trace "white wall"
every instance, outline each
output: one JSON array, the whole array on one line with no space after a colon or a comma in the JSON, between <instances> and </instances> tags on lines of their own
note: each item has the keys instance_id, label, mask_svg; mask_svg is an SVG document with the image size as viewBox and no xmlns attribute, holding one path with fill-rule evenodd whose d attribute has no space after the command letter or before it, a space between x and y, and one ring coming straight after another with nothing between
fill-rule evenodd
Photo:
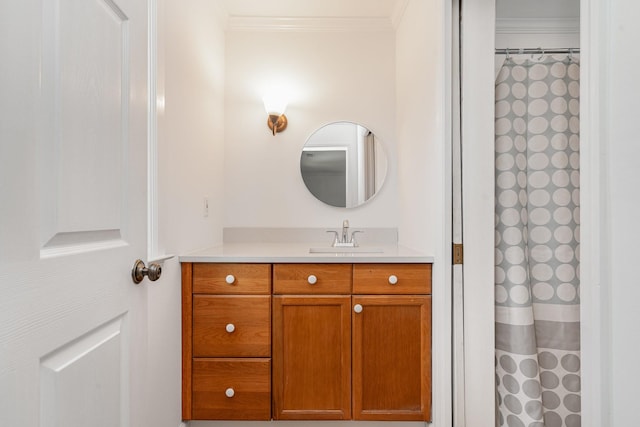
<instances>
[{"instance_id":1,"label":"white wall","mask_svg":"<svg viewBox=\"0 0 640 427\"><path fill-rule=\"evenodd\" d=\"M338 227L348 218L353 227L394 227L398 225L395 110L395 39L393 29L377 31L273 31L263 30L227 32L226 58L225 147L224 160L225 194L224 226L229 227ZM391 161L385 185L377 196L364 206L347 210L326 205L313 197L308 191L301 177L299 167L301 150L307 138L318 128L330 122L343 120L357 122L371 129L382 142ZM291 92L286 113L289 121L288 128L282 133L272 136L266 124L267 117L262 102L263 95L277 85Z\"/></svg>"},{"instance_id":2,"label":"white wall","mask_svg":"<svg viewBox=\"0 0 640 427\"><path fill-rule=\"evenodd\" d=\"M215 6L215 2L195 0L185 4L164 0L164 29L160 36L159 56L162 62L159 78L159 98L164 100L164 111L159 110L159 192L159 252L180 253L186 250L202 248L220 242L224 194L223 166L224 150L224 100L225 82L224 13ZM210 201L208 217L203 216L203 200L206 195Z\"/></svg>"},{"instance_id":3,"label":"white wall","mask_svg":"<svg viewBox=\"0 0 640 427\"><path fill-rule=\"evenodd\" d=\"M158 229L158 254L180 254L200 248L221 243L223 194L224 42L223 13L208 0L195 0L183 3L161 0L158 7L158 97L161 101L158 112ZM155 283L147 282L148 293L149 351L149 401L174 402L171 406L153 407L148 425L175 427L179 425L181 418L181 284L180 267L177 257L164 262L162 279ZM208 218L203 216L203 196L208 196L210 201ZM155 394L164 398L154 399Z\"/></svg>"},{"instance_id":4,"label":"white wall","mask_svg":"<svg viewBox=\"0 0 640 427\"><path fill-rule=\"evenodd\" d=\"M399 237L402 244L432 254L437 254L441 247L442 216L444 207L442 203L444 188L443 152L444 144L442 134L444 114L442 100L445 78L442 71L444 58L443 43L443 16L437 2L410 0L396 33L397 76L396 81L397 87L396 112L398 149Z\"/></svg>"},{"instance_id":5,"label":"white wall","mask_svg":"<svg viewBox=\"0 0 640 427\"><path fill-rule=\"evenodd\" d=\"M451 219L451 171L450 166L451 144L448 129L451 125L451 114L448 110L450 95L449 87L451 70L449 60L451 49L447 23L451 16L450 6L445 6L445 2L429 2L422 0L409 0L396 32L396 108L398 159L398 190L399 240L401 244L434 255L436 259L433 271L432 360L433 368L433 416L434 426L442 427L451 425L452 400L451 333Z\"/></svg>"}]
</instances>

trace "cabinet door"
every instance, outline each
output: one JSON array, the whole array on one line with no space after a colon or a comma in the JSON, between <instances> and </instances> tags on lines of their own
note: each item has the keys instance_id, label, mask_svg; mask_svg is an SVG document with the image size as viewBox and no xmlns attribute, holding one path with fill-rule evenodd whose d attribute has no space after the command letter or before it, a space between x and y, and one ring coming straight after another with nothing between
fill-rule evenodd
<instances>
[{"instance_id":1,"label":"cabinet door","mask_svg":"<svg viewBox=\"0 0 640 427\"><path fill-rule=\"evenodd\" d=\"M431 296L353 296L353 370L354 420L419 420L428 421L431 416Z\"/></svg>"},{"instance_id":2,"label":"cabinet door","mask_svg":"<svg viewBox=\"0 0 640 427\"><path fill-rule=\"evenodd\" d=\"M350 306L351 298L347 296L307 296L303 297L283 296L274 296L273 321L273 363L274 419L351 419L351 325Z\"/></svg>"}]
</instances>

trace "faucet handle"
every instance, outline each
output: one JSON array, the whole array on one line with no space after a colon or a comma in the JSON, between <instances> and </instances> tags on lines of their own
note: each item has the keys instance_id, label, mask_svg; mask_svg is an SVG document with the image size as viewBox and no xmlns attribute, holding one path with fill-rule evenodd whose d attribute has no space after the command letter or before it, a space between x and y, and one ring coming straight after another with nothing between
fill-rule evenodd
<instances>
[{"instance_id":1,"label":"faucet handle","mask_svg":"<svg viewBox=\"0 0 640 427\"><path fill-rule=\"evenodd\" d=\"M353 232L352 230L350 241L353 245L354 247L357 246L358 246L355 236L356 233L364 233L364 231L362 230L354 230Z\"/></svg>"},{"instance_id":2,"label":"faucet handle","mask_svg":"<svg viewBox=\"0 0 640 427\"><path fill-rule=\"evenodd\" d=\"M335 246L339 241L339 234L337 231L333 230L326 230L326 233L334 233L334 239L332 245L333 246Z\"/></svg>"}]
</instances>

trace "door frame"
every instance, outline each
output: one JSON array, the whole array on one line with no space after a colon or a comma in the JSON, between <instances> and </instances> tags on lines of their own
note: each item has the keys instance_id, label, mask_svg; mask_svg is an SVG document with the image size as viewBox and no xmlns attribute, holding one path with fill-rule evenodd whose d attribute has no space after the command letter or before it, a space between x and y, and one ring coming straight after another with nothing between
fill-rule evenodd
<instances>
[{"instance_id":1,"label":"door frame","mask_svg":"<svg viewBox=\"0 0 640 427\"><path fill-rule=\"evenodd\" d=\"M494 343L493 272L494 197L493 180L493 81L495 37L495 0L481 0L464 4L461 29L464 46L462 50L462 85L463 219L465 262L463 267L464 293L463 311L464 319L464 395L474 397L465 401L462 416L476 426L480 419L487 427L495 424L494 347L486 343ZM582 422L584 427L597 427L608 423L610 385L605 381L606 339L608 296L601 284L606 279L609 253L606 237L607 223L605 192L606 188L605 146L606 124L606 104L607 72L606 63L607 45L601 41L609 38L608 8L603 0L580 0L581 80L581 274ZM465 21L464 14L473 18Z\"/></svg>"}]
</instances>

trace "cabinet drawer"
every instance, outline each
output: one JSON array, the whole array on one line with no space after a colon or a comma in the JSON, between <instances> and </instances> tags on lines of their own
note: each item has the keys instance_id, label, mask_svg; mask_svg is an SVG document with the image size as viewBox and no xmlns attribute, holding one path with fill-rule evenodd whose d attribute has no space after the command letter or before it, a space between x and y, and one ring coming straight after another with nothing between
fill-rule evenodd
<instances>
[{"instance_id":1,"label":"cabinet drawer","mask_svg":"<svg viewBox=\"0 0 640 427\"><path fill-rule=\"evenodd\" d=\"M244 420L269 420L271 416L271 359L193 359L192 408L193 419Z\"/></svg>"},{"instance_id":2,"label":"cabinet drawer","mask_svg":"<svg viewBox=\"0 0 640 427\"><path fill-rule=\"evenodd\" d=\"M271 350L271 296L227 296L193 295L193 357L269 357Z\"/></svg>"},{"instance_id":3,"label":"cabinet drawer","mask_svg":"<svg viewBox=\"0 0 640 427\"><path fill-rule=\"evenodd\" d=\"M273 267L273 280L274 294L351 294L352 272L351 264L275 264Z\"/></svg>"},{"instance_id":4,"label":"cabinet drawer","mask_svg":"<svg viewBox=\"0 0 640 427\"><path fill-rule=\"evenodd\" d=\"M200 293L225 294L269 294L271 291L271 264L225 264L203 263L193 263L193 293Z\"/></svg>"},{"instance_id":5,"label":"cabinet drawer","mask_svg":"<svg viewBox=\"0 0 640 427\"><path fill-rule=\"evenodd\" d=\"M353 275L353 294L431 294L431 264L354 264Z\"/></svg>"}]
</instances>

